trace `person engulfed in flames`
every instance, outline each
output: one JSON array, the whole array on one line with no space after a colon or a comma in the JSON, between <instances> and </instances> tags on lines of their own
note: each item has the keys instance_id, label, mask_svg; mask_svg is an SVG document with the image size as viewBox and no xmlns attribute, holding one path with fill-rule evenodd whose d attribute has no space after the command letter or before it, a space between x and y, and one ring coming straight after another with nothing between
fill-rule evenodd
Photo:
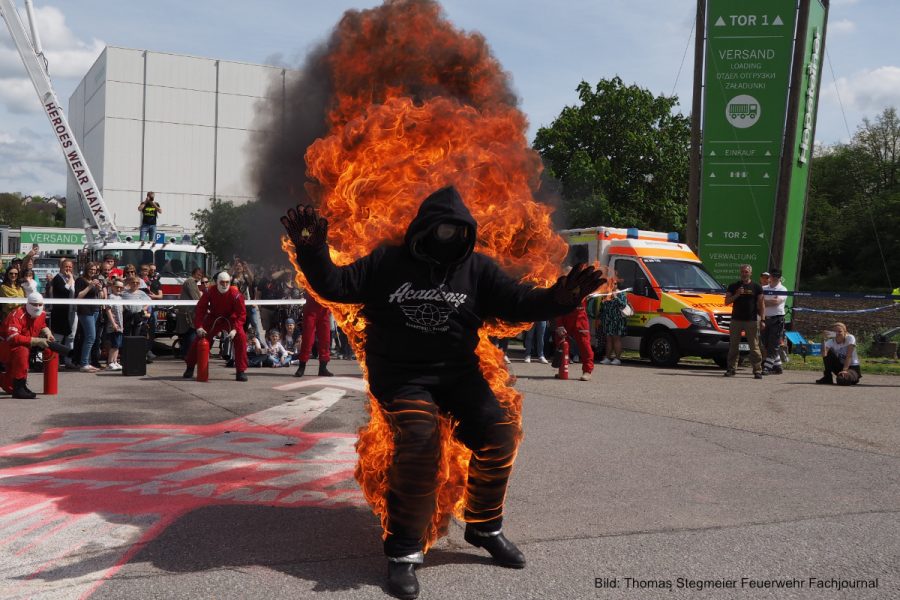
<instances>
[{"instance_id":1,"label":"person engulfed in flames","mask_svg":"<svg viewBox=\"0 0 900 600\"><path fill-rule=\"evenodd\" d=\"M402 245L384 246L341 268L332 263L327 242L327 222L310 206L299 206L281 219L295 250L296 259L315 294L330 302L360 304L365 322L365 353L370 387L394 433L394 453L388 473L387 518L384 550L388 560L388 590L399 598L417 598L419 587L414 568L423 562L426 531L435 509L439 458L439 415L450 415L458 424L453 434L472 451L467 474L464 512L466 541L489 552L499 566L523 569L526 557L501 532L505 494L521 431L517 420L500 404L481 372L476 351L479 330L488 318L521 323L541 320L568 313L604 282L600 272L580 264L549 288L537 288L512 280L490 257L474 251L477 223L454 187L445 187L426 197L409 226Z\"/></svg>"}]
</instances>

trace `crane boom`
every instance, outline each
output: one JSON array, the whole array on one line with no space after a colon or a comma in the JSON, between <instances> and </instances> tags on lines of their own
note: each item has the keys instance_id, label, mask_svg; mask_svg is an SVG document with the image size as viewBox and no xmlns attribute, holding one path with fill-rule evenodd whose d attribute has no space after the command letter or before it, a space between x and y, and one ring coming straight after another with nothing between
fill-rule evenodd
<instances>
[{"instance_id":1,"label":"crane boom","mask_svg":"<svg viewBox=\"0 0 900 600\"><path fill-rule=\"evenodd\" d=\"M29 38L12 0L0 0L0 15L5 20L13 41L21 57L33 84L44 111L50 122L63 153L69 170L77 183L79 200L98 230L117 231L86 161L52 86L48 71L40 49L34 22L31 22L35 43Z\"/></svg>"}]
</instances>

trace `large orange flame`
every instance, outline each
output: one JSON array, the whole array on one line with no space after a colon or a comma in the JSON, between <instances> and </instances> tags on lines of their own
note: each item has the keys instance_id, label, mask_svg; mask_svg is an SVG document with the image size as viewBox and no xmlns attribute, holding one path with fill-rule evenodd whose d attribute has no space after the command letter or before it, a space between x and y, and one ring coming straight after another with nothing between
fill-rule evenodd
<instances>
[{"instance_id":1,"label":"large orange flame","mask_svg":"<svg viewBox=\"0 0 900 600\"><path fill-rule=\"evenodd\" d=\"M550 285L556 278L567 250L564 241L552 230L549 207L534 201L542 165L537 154L529 148L525 136L527 122L508 90L507 78L480 35L459 32L443 18L437 4L426 0L390 0L376 9L347 13L335 31L327 58L335 91L329 117L330 133L310 146L305 156L309 177L317 182L309 191L330 223L329 236L332 258L338 265L351 263L384 242L399 244L424 197L447 184L455 185L478 224L477 250L494 258L508 273L540 286ZM387 530L385 502L388 469L393 447L393 435L376 401L370 395L368 424L359 431L357 478L366 497ZM453 422L442 422L443 443L436 512L427 536L426 548L445 532L450 515L461 516L469 451L452 437ZM517 425L521 422L521 395L511 387L501 353L487 338L513 336L530 325L494 322L483 327L477 351L484 376ZM329 306L352 343L366 375L364 321L359 314L360 306L322 303ZM298 284L307 285L298 267ZM284 238L283 249L290 250L290 243Z\"/></svg>"}]
</instances>

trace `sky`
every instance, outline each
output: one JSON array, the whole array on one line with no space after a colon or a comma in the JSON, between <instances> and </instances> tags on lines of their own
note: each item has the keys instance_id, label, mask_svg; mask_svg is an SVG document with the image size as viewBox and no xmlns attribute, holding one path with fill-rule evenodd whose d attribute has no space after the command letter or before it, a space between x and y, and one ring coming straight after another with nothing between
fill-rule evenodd
<instances>
[{"instance_id":1,"label":"sky","mask_svg":"<svg viewBox=\"0 0 900 600\"><path fill-rule=\"evenodd\" d=\"M690 113L693 69L693 28L696 11L695 0L562 0L555 2L524 0L443 0L444 13L461 30L482 32L511 78L522 109L529 118L528 140L533 140L537 128L549 125L565 106L577 104L576 86L583 80L592 84L615 75L658 94L678 95L682 112ZM365 9L381 3L369 0L257 0L248 3L229 0L34 0L39 29L55 90L65 108L75 88L106 45L253 63L298 66L308 51L327 37L346 9ZM864 117L873 118L888 106L900 107L900 3L896 0L831 0L816 137L817 144L847 142ZM65 163L6 27L0 27L0 192L17 191L26 194L65 194ZM734 0L736 6L752 4L751 0ZM24 18L24 0L15 1Z\"/></svg>"}]
</instances>

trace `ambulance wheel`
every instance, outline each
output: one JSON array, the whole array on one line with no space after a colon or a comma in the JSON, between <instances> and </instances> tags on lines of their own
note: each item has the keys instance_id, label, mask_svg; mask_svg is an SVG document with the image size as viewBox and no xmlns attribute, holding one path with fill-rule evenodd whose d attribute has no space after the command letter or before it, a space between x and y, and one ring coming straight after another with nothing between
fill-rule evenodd
<instances>
[{"instance_id":1,"label":"ambulance wheel","mask_svg":"<svg viewBox=\"0 0 900 600\"><path fill-rule=\"evenodd\" d=\"M670 367L676 366L680 358L677 345L673 336L666 332L661 331L652 335L647 344L647 353L652 364L659 366Z\"/></svg>"}]
</instances>

